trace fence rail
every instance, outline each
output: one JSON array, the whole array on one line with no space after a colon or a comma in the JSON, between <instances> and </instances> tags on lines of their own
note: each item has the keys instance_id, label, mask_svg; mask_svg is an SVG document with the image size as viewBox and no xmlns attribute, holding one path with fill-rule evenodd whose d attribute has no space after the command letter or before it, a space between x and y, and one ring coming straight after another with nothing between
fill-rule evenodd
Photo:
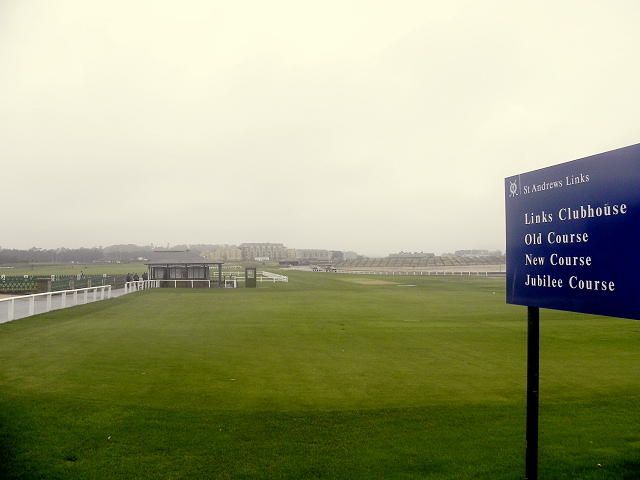
<instances>
[{"instance_id":1,"label":"fence rail","mask_svg":"<svg viewBox=\"0 0 640 480\"><path fill-rule=\"evenodd\" d=\"M278 281L279 282L283 282L287 283L288 281L288 277L286 276L270 272L265 271L261 271L260 274L264 277L258 277L258 281L262 281L261 278L270 279L274 282ZM266 280L264 281L268 281L270 280Z\"/></svg>"},{"instance_id":2,"label":"fence rail","mask_svg":"<svg viewBox=\"0 0 640 480\"><path fill-rule=\"evenodd\" d=\"M462 270L441 270L419 271L408 271L404 272L400 271L388 271L342 270L335 270L331 273L361 274L370 275L381 275L404 276L441 276L445 275L452 276L450 275L459 276L504 276L507 274L503 271L484 271Z\"/></svg>"},{"instance_id":3,"label":"fence rail","mask_svg":"<svg viewBox=\"0 0 640 480\"><path fill-rule=\"evenodd\" d=\"M334 273L343 274L366 275L410 276L441 276L445 275L464 276L485 276L504 277L507 273L503 270L490 270L451 268L447 269L443 268L439 269L421 270L360 270L334 269L330 270L320 269L314 269L310 267L289 267L282 270L290 270L311 272L318 273Z\"/></svg>"},{"instance_id":4,"label":"fence rail","mask_svg":"<svg viewBox=\"0 0 640 480\"><path fill-rule=\"evenodd\" d=\"M60 309L81 304L84 304L107 298L111 298L111 285L106 285L73 290L67 290L19 296L4 299L0 299L0 322L14 320L17 314L21 318L41 313L45 313L55 309Z\"/></svg>"},{"instance_id":5,"label":"fence rail","mask_svg":"<svg viewBox=\"0 0 640 480\"><path fill-rule=\"evenodd\" d=\"M122 287L126 280L126 275L60 275L34 276L30 275L16 276L11 276L2 274L0 277L0 293L32 293L38 291L38 280L45 279L51 279L51 291L58 291L71 290L111 284L115 288Z\"/></svg>"},{"instance_id":6,"label":"fence rail","mask_svg":"<svg viewBox=\"0 0 640 480\"><path fill-rule=\"evenodd\" d=\"M283 275L265 271L256 272L259 274L256 278L257 282L281 282L288 283L288 277ZM229 275L237 281L245 281L245 272L237 271L227 271L229 272L224 272L225 276Z\"/></svg>"},{"instance_id":7,"label":"fence rail","mask_svg":"<svg viewBox=\"0 0 640 480\"><path fill-rule=\"evenodd\" d=\"M153 288L159 288L159 280L141 280L139 281L135 281L125 282L124 287L124 294L126 294L141 290Z\"/></svg>"},{"instance_id":8,"label":"fence rail","mask_svg":"<svg viewBox=\"0 0 640 480\"><path fill-rule=\"evenodd\" d=\"M127 293L127 284L130 292L148 288L155 288L170 287L177 288L178 286L194 288L197 287L202 287L206 285L207 288L211 288L212 283L216 285L220 282L216 280L194 279L158 279L154 280L151 280L135 282L128 282L125 287L125 293Z\"/></svg>"},{"instance_id":9,"label":"fence rail","mask_svg":"<svg viewBox=\"0 0 640 480\"><path fill-rule=\"evenodd\" d=\"M143 290L165 286L177 288L178 286L195 288L206 286L210 288L219 284L218 280L180 279L173 279L169 280L145 280L125 282L120 284L123 289L105 285L84 288L14 296L8 298L0 299L0 324L9 321L55 310L106 299ZM261 276L257 277L257 281L288 282L288 277L268 272L260 272ZM223 287L237 286L237 281L244 280L244 275L239 273L237 278L231 277L223 279Z\"/></svg>"},{"instance_id":10,"label":"fence rail","mask_svg":"<svg viewBox=\"0 0 640 480\"><path fill-rule=\"evenodd\" d=\"M124 287L125 289L124 294L140 290L151 288L174 287L172 288L185 287L193 288L198 287L204 287L211 288L212 284L218 286L218 280L190 279L157 279L153 280L148 280L127 282ZM245 281L244 272L236 271L228 271L224 273L222 280L222 286L226 288L231 287L236 287L238 282ZM265 271L261 271L256 279L259 282L288 282L288 277L283 275Z\"/></svg>"}]
</instances>

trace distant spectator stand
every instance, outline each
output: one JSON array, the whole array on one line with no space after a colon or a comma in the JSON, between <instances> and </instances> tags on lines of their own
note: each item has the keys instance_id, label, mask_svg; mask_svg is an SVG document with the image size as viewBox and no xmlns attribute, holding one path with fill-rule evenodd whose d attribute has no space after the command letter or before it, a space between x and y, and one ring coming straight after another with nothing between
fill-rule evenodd
<instances>
[{"instance_id":1,"label":"distant spectator stand","mask_svg":"<svg viewBox=\"0 0 640 480\"><path fill-rule=\"evenodd\" d=\"M223 286L222 266L223 262L212 260L187 250L188 251L155 251L145 263L149 270L149 280L154 280L158 282L160 287L207 287L213 287L218 288ZM214 270L213 279L210 273ZM217 275L214 274L217 266Z\"/></svg>"}]
</instances>

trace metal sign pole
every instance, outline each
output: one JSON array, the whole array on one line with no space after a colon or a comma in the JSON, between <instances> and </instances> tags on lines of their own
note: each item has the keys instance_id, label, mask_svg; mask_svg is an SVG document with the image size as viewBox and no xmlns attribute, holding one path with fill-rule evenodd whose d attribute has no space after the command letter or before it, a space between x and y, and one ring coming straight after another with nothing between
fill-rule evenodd
<instances>
[{"instance_id":1,"label":"metal sign pole","mask_svg":"<svg viewBox=\"0 0 640 480\"><path fill-rule=\"evenodd\" d=\"M533 480L537 479L538 456L538 424L539 402L539 308L528 306L528 334L527 357L527 409L526 432L526 480Z\"/></svg>"}]
</instances>

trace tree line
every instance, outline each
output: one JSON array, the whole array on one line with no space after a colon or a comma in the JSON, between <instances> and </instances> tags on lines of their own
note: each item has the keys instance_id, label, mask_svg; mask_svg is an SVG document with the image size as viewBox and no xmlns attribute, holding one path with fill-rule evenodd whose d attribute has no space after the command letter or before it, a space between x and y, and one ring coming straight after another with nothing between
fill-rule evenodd
<instances>
[{"instance_id":1,"label":"tree line","mask_svg":"<svg viewBox=\"0 0 640 480\"><path fill-rule=\"evenodd\" d=\"M72 249L68 248L46 249L34 247L27 250L13 249L0 249L0 264L46 263L68 263L72 262L81 263L92 263L109 261L108 257L105 253L104 249L96 247L92 248L80 248Z\"/></svg>"},{"instance_id":2,"label":"tree line","mask_svg":"<svg viewBox=\"0 0 640 480\"><path fill-rule=\"evenodd\" d=\"M152 245L142 246L131 244L123 244L104 247L82 248L64 248L48 249L33 247L29 249L8 249L0 247L0 264L49 263L125 263L137 261L141 258L148 258L153 251L170 250L189 250L199 254L203 251L217 249L219 245L180 245L164 248L156 247Z\"/></svg>"}]
</instances>

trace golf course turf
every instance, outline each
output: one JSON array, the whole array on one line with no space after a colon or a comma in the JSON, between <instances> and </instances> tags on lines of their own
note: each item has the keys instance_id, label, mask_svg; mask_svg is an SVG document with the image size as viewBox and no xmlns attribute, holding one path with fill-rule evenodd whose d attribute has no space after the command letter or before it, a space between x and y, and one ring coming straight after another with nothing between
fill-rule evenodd
<instances>
[{"instance_id":1,"label":"golf course turf","mask_svg":"<svg viewBox=\"0 0 640 480\"><path fill-rule=\"evenodd\" d=\"M30 479L519 479L524 477L526 402L526 308L505 304L504 280L478 277L376 276L281 271L291 277L289 283L259 284L257 289L156 289L0 324L0 479ZM544 479L640 479L640 323L628 320L541 310L539 478Z\"/></svg>"}]
</instances>

